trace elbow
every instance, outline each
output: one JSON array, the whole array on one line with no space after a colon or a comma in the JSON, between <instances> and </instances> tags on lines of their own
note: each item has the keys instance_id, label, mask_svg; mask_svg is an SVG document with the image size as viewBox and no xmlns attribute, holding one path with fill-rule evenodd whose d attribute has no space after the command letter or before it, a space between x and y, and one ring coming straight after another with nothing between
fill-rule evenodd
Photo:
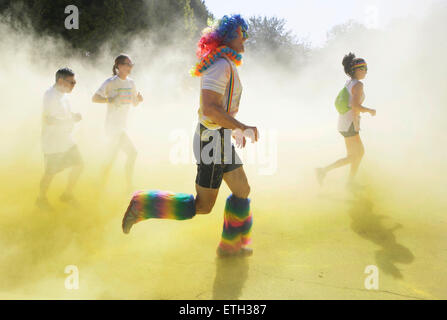
<instances>
[{"instance_id":1,"label":"elbow","mask_svg":"<svg viewBox=\"0 0 447 320\"><path fill-rule=\"evenodd\" d=\"M214 114L214 109L212 107L208 106L204 106L203 109L203 115L206 117L212 117Z\"/></svg>"},{"instance_id":2,"label":"elbow","mask_svg":"<svg viewBox=\"0 0 447 320\"><path fill-rule=\"evenodd\" d=\"M216 104L212 103L205 103L207 104L203 104L203 109L202 111L204 116L212 119L217 116L219 112L219 108Z\"/></svg>"}]
</instances>

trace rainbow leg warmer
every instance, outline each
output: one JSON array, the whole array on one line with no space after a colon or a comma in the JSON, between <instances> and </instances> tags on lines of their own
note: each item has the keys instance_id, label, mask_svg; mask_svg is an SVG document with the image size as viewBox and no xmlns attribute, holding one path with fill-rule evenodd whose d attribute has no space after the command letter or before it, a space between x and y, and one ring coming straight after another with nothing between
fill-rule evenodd
<instances>
[{"instance_id":1,"label":"rainbow leg warmer","mask_svg":"<svg viewBox=\"0 0 447 320\"><path fill-rule=\"evenodd\" d=\"M144 220L153 218L158 219L185 220L193 218L196 213L194 196L190 194L176 193L165 191L154 190L152 191L139 191L134 194L123 219L122 225L124 233L128 234L133 224L134 224Z\"/></svg>"},{"instance_id":2,"label":"rainbow leg warmer","mask_svg":"<svg viewBox=\"0 0 447 320\"><path fill-rule=\"evenodd\" d=\"M251 242L252 215L250 209L250 199L244 199L238 198L231 194L227 199L225 208L224 219L224 223L221 241L219 245L220 250L230 253L235 253Z\"/></svg>"}]
</instances>

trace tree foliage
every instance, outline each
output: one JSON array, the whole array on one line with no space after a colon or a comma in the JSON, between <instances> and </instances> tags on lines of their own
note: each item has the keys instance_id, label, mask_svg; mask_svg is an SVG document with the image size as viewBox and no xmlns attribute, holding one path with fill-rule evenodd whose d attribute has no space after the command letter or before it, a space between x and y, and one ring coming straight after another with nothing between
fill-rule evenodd
<instances>
[{"instance_id":1,"label":"tree foliage","mask_svg":"<svg viewBox=\"0 0 447 320\"><path fill-rule=\"evenodd\" d=\"M97 51L103 43L109 42L113 45L118 46L127 41L130 37L144 32L148 32L161 38L168 32L183 35L190 38L198 35L198 31L206 25L207 20L210 15L203 1L199 0L97 0L36 0L32 1L18 0L3 0L0 4L0 14L4 20L16 28L33 28L37 34L63 37L73 48L91 52ZM64 22L67 16L64 11L67 5L76 5L79 10L79 29L66 30Z\"/></svg>"},{"instance_id":2,"label":"tree foliage","mask_svg":"<svg viewBox=\"0 0 447 320\"><path fill-rule=\"evenodd\" d=\"M255 17L252 17L248 20L250 37L247 41L247 48L251 51L266 57L275 59L280 63L286 66L293 64L299 64L304 61L309 50L309 46L306 42L298 40L296 36L291 31L286 29L286 20L275 17L264 17L259 16Z\"/></svg>"},{"instance_id":3,"label":"tree foliage","mask_svg":"<svg viewBox=\"0 0 447 320\"><path fill-rule=\"evenodd\" d=\"M209 18L214 18L202 0L60 0L0 0L0 19L17 29L33 30L37 35L58 37L64 39L75 51L95 54L103 44L107 43L113 51L120 51L125 48L133 37L140 35L144 36L149 35L157 43L164 43L176 41L184 41L189 48L194 47L202 29L206 26ZM248 21L250 29L250 38L247 42L247 47L251 53L258 54L262 57L274 57L279 62L287 66L304 60L308 49L307 44L299 41L291 31L286 29L286 20L273 17L251 17ZM68 15L64 12L67 5L75 5L79 11L79 29L66 30L64 22Z\"/></svg>"}]
</instances>

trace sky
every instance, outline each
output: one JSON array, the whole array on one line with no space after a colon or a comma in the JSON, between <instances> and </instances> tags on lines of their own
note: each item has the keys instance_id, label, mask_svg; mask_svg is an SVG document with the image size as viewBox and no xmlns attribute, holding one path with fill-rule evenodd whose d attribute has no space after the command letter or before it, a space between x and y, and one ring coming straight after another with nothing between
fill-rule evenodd
<instances>
[{"instance_id":1,"label":"sky","mask_svg":"<svg viewBox=\"0 0 447 320\"><path fill-rule=\"evenodd\" d=\"M447 4L447 0L322 0L303 1L297 0L278 0L274 1L260 0L205 0L205 4L216 17L231 13L240 13L246 18L254 15L269 16L275 16L279 18L284 18L287 22L287 28L292 30L299 38L310 41L312 46L322 46L326 39L326 33L334 26L353 19L371 28L384 28L392 19L413 16L417 19L427 14L433 4L440 2Z\"/></svg>"}]
</instances>

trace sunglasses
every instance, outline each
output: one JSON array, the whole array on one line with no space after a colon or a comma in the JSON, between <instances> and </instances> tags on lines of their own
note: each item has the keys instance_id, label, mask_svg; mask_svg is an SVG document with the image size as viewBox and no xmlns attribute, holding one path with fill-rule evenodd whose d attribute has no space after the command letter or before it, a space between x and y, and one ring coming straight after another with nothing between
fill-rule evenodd
<instances>
[{"instance_id":1,"label":"sunglasses","mask_svg":"<svg viewBox=\"0 0 447 320\"><path fill-rule=\"evenodd\" d=\"M76 83L76 81L71 81L64 79L63 80L69 83L74 86Z\"/></svg>"},{"instance_id":2,"label":"sunglasses","mask_svg":"<svg viewBox=\"0 0 447 320\"><path fill-rule=\"evenodd\" d=\"M131 67L135 66L134 65L134 63L130 63L126 62L121 64L126 65L128 66Z\"/></svg>"},{"instance_id":3,"label":"sunglasses","mask_svg":"<svg viewBox=\"0 0 447 320\"><path fill-rule=\"evenodd\" d=\"M359 70L366 71L369 69L365 66L360 66L362 67L357 67L353 69L355 70Z\"/></svg>"},{"instance_id":4,"label":"sunglasses","mask_svg":"<svg viewBox=\"0 0 447 320\"><path fill-rule=\"evenodd\" d=\"M244 40L245 38L245 40L249 38L249 36L247 30L245 29L241 26L239 26L239 30L240 34L241 35Z\"/></svg>"},{"instance_id":5,"label":"sunglasses","mask_svg":"<svg viewBox=\"0 0 447 320\"><path fill-rule=\"evenodd\" d=\"M242 36L244 39L248 39L249 37L248 32L246 30L242 29Z\"/></svg>"}]
</instances>

